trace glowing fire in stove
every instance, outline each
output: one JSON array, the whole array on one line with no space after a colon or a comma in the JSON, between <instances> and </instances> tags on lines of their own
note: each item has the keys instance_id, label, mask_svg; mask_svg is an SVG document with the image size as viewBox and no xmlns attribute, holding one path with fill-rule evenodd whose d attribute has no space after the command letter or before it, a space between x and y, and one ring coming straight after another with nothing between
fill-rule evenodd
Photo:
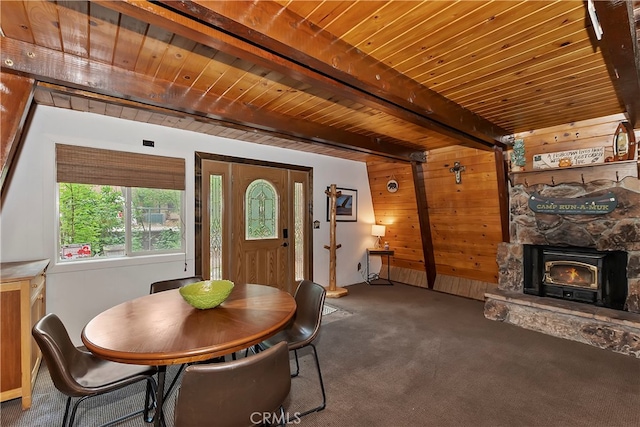
<instances>
[{"instance_id":1,"label":"glowing fire in stove","mask_svg":"<svg viewBox=\"0 0 640 427\"><path fill-rule=\"evenodd\" d=\"M597 267L579 262L565 261L546 261L545 266L544 283L549 284L569 286L575 287L597 289L598 285L597 280Z\"/></svg>"},{"instance_id":2,"label":"glowing fire in stove","mask_svg":"<svg viewBox=\"0 0 640 427\"><path fill-rule=\"evenodd\" d=\"M576 280L576 279L580 279L580 275L578 271L574 268L570 268L568 274L569 272L569 282L572 282Z\"/></svg>"},{"instance_id":3,"label":"glowing fire in stove","mask_svg":"<svg viewBox=\"0 0 640 427\"><path fill-rule=\"evenodd\" d=\"M567 267L559 271L558 278L563 282L567 284L582 285L580 284L588 283L588 278L581 274L580 270L573 267Z\"/></svg>"}]
</instances>

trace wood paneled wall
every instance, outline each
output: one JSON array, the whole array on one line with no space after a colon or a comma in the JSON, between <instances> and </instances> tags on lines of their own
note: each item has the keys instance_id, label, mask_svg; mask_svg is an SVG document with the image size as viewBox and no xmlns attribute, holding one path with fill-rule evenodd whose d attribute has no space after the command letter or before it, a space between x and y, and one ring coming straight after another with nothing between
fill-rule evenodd
<instances>
[{"instance_id":1,"label":"wood paneled wall","mask_svg":"<svg viewBox=\"0 0 640 427\"><path fill-rule=\"evenodd\" d=\"M460 147L450 149L441 149L428 152L427 163L423 165L437 274L435 289L482 300L486 290L497 286L497 272L496 253L498 243L502 241L502 233L494 152ZM387 240L396 253L391 262L393 280L418 286L427 287L424 257L420 236L417 206L410 164L381 160L367 163L376 222L387 225ZM461 184L456 184L454 174L448 170L458 161L465 167ZM399 191L390 194L386 189L386 183L392 177L399 182Z\"/></svg>"},{"instance_id":2,"label":"wood paneled wall","mask_svg":"<svg viewBox=\"0 0 640 427\"><path fill-rule=\"evenodd\" d=\"M376 222L386 226L386 235L383 240L389 242L390 246L394 251L394 256L391 260L391 279L401 282L423 287L427 286L424 254L422 248L419 220L411 164L404 162L398 162L391 160L375 160L367 162L367 167ZM398 191L394 193L387 192L387 182L391 179L398 181ZM381 275L386 274L386 268L381 268ZM386 262L386 257L381 258Z\"/></svg>"},{"instance_id":3,"label":"wood paneled wall","mask_svg":"<svg viewBox=\"0 0 640 427\"><path fill-rule=\"evenodd\" d=\"M427 153L427 162L423 165L436 269L435 290L483 300L485 291L497 287L498 267L496 261L497 246L502 240L498 182L494 152L461 147L434 150ZM376 222L387 225L386 239L397 254L391 261L391 274L393 280L427 288L424 258L421 244L416 200L410 164L376 159L367 163ZM532 158L534 154L602 146L612 151L613 135L619 123L625 120L625 115L619 114L515 134L515 138L524 138L525 144L526 170L532 170ZM460 184L456 184L454 174L450 170L456 160L465 167ZM386 183L391 178L396 179L400 185L398 193L388 193ZM640 130L636 129L636 139L640 141ZM387 273L384 267L380 273Z\"/></svg>"},{"instance_id":4,"label":"wood paneled wall","mask_svg":"<svg viewBox=\"0 0 640 427\"><path fill-rule=\"evenodd\" d=\"M502 232L494 152L461 147L436 150L428 153L425 176L436 266L438 276L445 275L497 285L497 270L496 255L498 243L502 242ZM456 161L465 167L460 184L456 184L454 174L450 170ZM464 288L454 292L469 295L468 290Z\"/></svg>"},{"instance_id":5,"label":"wood paneled wall","mask_svg":"<svg viewBox=\"0 0 640 427\"><path fill-rule=\"evenodd\" d=\"M525 170L529 171L533 170L533 155L538 154L596 147L605 147L605 157L613 155L613 136L619 123L626 120L624 114L616 114L583 121L569 123L557 126L515 134L515 138L523 138L525 146ZM635 129L636 140L640 142L640 129Z\"/></svg>"}]
</instances>

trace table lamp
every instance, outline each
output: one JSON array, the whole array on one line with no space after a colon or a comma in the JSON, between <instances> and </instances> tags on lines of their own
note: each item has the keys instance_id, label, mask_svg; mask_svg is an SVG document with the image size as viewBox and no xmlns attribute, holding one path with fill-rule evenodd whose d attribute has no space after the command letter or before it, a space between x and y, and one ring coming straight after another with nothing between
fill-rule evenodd
<instances>
[{"instance_id":1,"label":"table lamp","mask_svg":"<svg viewBox=\"0 0 640 427\"><path fill-rule=\"evenodd\" d=\"M374 224L372 227L371 233L372 235L377 237L377 239L374 247L377 249L381 249L381 237L385 235L386 231L386 227L383 225L379 225Z\"/></svg>"}]
</instances>

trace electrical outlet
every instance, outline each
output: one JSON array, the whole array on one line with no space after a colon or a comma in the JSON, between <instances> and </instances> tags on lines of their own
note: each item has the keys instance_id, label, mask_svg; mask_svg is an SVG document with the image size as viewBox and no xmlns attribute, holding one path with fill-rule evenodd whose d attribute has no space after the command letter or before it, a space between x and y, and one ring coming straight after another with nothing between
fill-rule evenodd
<instances>
[{"instance_id":1,"label":"electrical outlet","mask_svg":"<svg viewBox=\"0 0 640 427\"><path fill-rule=\"evenodd\" d=\"M362 267L361 263L359 262L357 265L357 270L360 271Z\"/></svg>"}]
</instances>

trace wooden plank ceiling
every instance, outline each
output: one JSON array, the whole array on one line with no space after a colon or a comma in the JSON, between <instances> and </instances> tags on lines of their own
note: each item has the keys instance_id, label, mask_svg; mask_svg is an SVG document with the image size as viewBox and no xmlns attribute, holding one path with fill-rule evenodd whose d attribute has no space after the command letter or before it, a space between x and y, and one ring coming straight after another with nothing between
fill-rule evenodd
<instances>
[{"instance_id":1,"label":"wooden plank ceiling","mask_svg":"<svg viewBox=\"0 0 640 427\"><path fill-rule=\"evenodd\" d=\"M604 40L597 42L583 1L285 1L91 1L1 1L0 10L2 72L27 74L40 82L35 98L39 103L158 124L222 136L365 161L372 154L405 160L423 160L424 151L460 144L487 149L504 144L513 133L625 112L635 124L640 93L632 84L638 74L637 41L639 2L597 10L614 22L623 11L632 17L617 24L623 34L613 36L604 22ZM629 38L637 47L611 61L602 51ZM628 82L618 86L616 72ZM614 60L625 62L624 66L612 64Z\"/></svg>"}]
</instances>

